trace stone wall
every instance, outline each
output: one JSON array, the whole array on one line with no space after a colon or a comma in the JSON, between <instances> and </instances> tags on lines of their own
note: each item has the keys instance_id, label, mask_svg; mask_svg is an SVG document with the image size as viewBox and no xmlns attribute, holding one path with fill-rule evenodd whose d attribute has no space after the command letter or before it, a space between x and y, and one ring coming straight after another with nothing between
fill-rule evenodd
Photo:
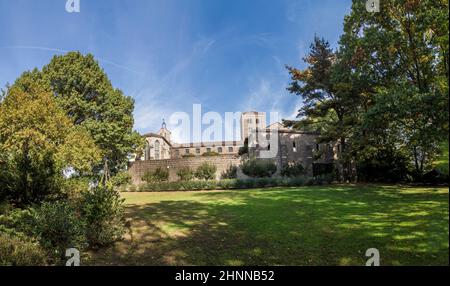
<instances>
[{"instance_id":1,"label":"stone wall","mask_svg":"<svg viewBox=\"0 0 450 286\"><path fill-rule=\"evenodd\" d=\"M177 175L178 170L184 167L189 167L195 171L197 167L206 162L213 164L217 167L216 179L220 179L222 173L228 169L231 165L240 166L241 160L238 156L232 155L220 155L222 156L204 157L180 158L176 159L158 160L138 161L130 163L129 172L132 177L133 184L137 185L142 184L142 176L148 171L152 172L158 168L158 167L169 170L169 182L177 181L180 179Z\"/></svg>"}]
</instances>

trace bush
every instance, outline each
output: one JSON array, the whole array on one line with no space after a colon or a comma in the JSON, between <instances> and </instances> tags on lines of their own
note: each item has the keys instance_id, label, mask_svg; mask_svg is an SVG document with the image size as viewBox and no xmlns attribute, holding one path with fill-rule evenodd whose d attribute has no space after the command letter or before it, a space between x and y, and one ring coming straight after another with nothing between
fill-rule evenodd
<instances>
[{"instance_id":1,"label":"bush","mask_svg":"<svg viewBox=\"0 0 450 286\"><path fill-rule=\"evenodd\" d=\"M182 158L190 158L197 157L193 154L186 154L182 155Z\"/></svg>"},{"instance_id":2,"label":"bush","mask_svg":"<svg viewBox=\"0 0 450 286\"><path fill-rule=\"evenodd\" d=\"M138 191L143 192L154 191L152 192L167 191L185 191L208 190L217 190L240 189L275 187L296 187L314 185L321 185L330 183L332 178L331 176L320 176L316 177L312 177L272 178L268 177L262 178L240 179L227 179L219 181L186 181L157 183L153 183L140 186Z\"/></svg>"},{"instance_id":3,"label":"bush","mask_svg":"<svg viewBox=\"0 0 450 286\"><path fill-rule=\"evenodd\" d=\"M219 153L215 152L206 152L201 155L204 157L210 157L219 156Z\"/></svg>"},{"instance_id":4,"label":"bush","mask_svg":"<svg viewBox=\"0 0 450 286\"><path fill-rule=\"evenodd\" d=\"M163 182L168 181L169 175L169 171L160 167L157 167L154 172L147 171L142 178L142 180L149 183L156 182Z\"/></svg>"},{"instance_id":5,"label":"bush","mask_svg":"<svg viewBox=\"0 0 450 286\"><path fill-rule=\"evenodd\" d=\"M281 169L281 176L286 177L297 177L303 175L305 175L306 171L304 167L299 163L297 163L293 165L288 165Z\"/></svg>"},{"instance_id":6,"label":"bush","mask_svg":"<svg viewBox=\"0 0 450 286\"><path fill-rule=\"evenodd\" d=\"M243 163L241 168L244 174L251 177L255 178L270 177L277 171L277 166L272 161L266 160L265 160L252 159L248 160Z\"/></svg>"},{"instance_id":7,"label":"bush","mask_svg":"<svg viewBox=\"0 0 450 286\"><path fill-rule=\"evenodd\" d=\"M84 226L85 226L83 221L77 213L73 205L69 203L61 201L56 201L58 202L44 203L34 211L32 211L33 217L33 231L40 243L42 247L48 251L50 255L57 259L64 259L65 251L68 248L72 248L82 249L85 247Z\"/></svg>"},{"instance_id":8,"label":"bush","mask_svg":"<svg viewBox=\"0 0 450 286\"><path fill-rule=\"evenodd\" d=\"M195 173L195 177L201 180L206 180L206 181L215 179L215 175L217 170L216 166L206 162L204 163L198 167Z\"/></svg>"},{"instance_id":9,"label":"bush","mask_svg":"<svg viewBox=\"0 0 450 286\"><path fill-rule=\"evenodd\" d=\"M35 241L22 236L18 236L0 232L0 266L45 266L47 257L45 252L39 244Z\"/></svg>"},{"instance_id":10,"label":"bush","mask_svg":"<svg viewBox=\"0 0 450 286\"><path fill-rule=\"evenodd\" d=\"M125 231L124 222L124 214L123 199L121 199L119 192L111 188L103 187L97 187L83 193L80 203L81 214L82 218L85 222L85 233L87 241L91 247L106 246L120 239Z\"/></svg>"},{"instance_id":11,"label":"bush","mask_svg":"<svg viewBox=\"0 0 450 286\"><path fill-rule=\"evenodd\" d=\"M221 175L221 179L233 179L237 178L237 172L238 168L236 166L232 165L230 165Z\"/></svg>"},{"instance_id":12,"label":"bush","mask_svg":"<svg viewBox=\"0 0 450 286\"><path fill-rule=\"evenodd\" d=\"M240 147L238 152L239 156L242 156L249 153L249 149L248 146L242 146L244 147Z\"/></svg>"},{"instance_id":13,"label":"bush","mask_svg":"<svg viewBox=\"0 0 450 286\"><path fill-rule=\"evenodd\" d=\"M380 151L366 159L358 161L358 177L359 181L364 182L379 182L394 183L407 180L408 170L408 158L391 150L383 150L385 151Z\"/></svg>"},{"instance_id":14,"label":"bush","mask_svg":"<svg viewBox=\"0 0 450 286\"><path fill-rule=\"evenodd\" d=\"M177 174L181 181L190 181L194 179L195 178L195 174L193 170L192 169L188 167L185 167L178 170Z\"/></svg>"},{"instance_id":15,"label":"bush","mask_svg":"<svg viewBox=\"0 0 450 286\"><path fill-rule=\"evenodd\" d=\"M116 175L111 178L110 183L111 183L113 187L118 187L125 186L131 184L132 180L131 176L127 171L123 171L116 174Z\"/></svg>"}]
</instances>

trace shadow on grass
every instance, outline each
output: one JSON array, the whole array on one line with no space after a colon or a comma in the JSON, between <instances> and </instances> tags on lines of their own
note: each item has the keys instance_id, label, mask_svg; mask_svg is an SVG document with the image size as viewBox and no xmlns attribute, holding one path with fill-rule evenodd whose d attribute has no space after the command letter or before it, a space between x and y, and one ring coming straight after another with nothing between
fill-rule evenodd
<instances>
[{"instance_id":1,"label":"shadow on grass","mask_svg":"<svg viewBox=\"0 0 450 286\"><path fill-rule=\"evenodd\" d=\"M366 260L365 253L368 248L377 248L380 252L382 265L448 265L448 225L448 192L425 189L386 187L373 186L369 187L319 187L295 189L273 189L257 191L244 191L192 193L188 199L160 201L156 203L128 206L128 216L132 222L131 232L112 248L96 253L90 263L105 265L311 265L364 265Z\"/></svg>"}]
</instances>

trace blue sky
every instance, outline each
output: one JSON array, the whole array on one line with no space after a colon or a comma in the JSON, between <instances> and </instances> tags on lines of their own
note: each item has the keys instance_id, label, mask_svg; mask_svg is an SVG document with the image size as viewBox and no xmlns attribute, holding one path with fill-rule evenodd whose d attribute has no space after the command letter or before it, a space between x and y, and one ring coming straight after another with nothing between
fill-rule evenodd
<instances>
[{"instance_id":1,"label":"blue sky","mask_svg":"<svg viewBox=\"0 0 450 286\"><path fill-rule=\"evenodd\" d=\"M343 30L343 17L350 12L351 0L81 0L81 12L69 14L65 9L66 0L0 0L0 86L11 83L24 71L45 65L54 54L62 54L66 51L78 50L84 53L93 53L109 76L114 86L135 99L135 128L142 133L160 128L162 118L167 118L174 112L181 111L191 113L193 104L202 104L203 112L214 111L221 113L251 110L279 112L281 118L294 118L300 103L299 98L289 94L285 89L290 79L284 67L286 64L304 67L301 59L308 51L308 47L315 34L325 37L335 47Z\"/></svg>"}]
</instances>

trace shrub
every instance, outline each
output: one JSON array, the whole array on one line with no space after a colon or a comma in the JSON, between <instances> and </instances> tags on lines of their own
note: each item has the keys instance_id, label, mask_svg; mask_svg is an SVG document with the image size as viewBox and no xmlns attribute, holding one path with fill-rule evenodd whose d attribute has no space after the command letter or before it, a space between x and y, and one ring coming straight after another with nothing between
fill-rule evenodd
<instances>
[{"instance_id":1,"label":"shrub","mask_svg":"<svg viewBox=\"0 0 450 286\"><path fill-rule=\"evenodd\" d=\"M270 177L277 171L277 166L272 161L266 160L251 159L244 162L241 167L244 174L251 177L255 178Z\"/></svg>"},{"instance_id":2,"label":"shrub","mask_svg":"<svg viewBox=\"0 0 450 286\"><path fill-rule=\"evenodd\" d=\"M195 177L201 180L206 180L206 181L215 179L215 175L217 170L216 166L206 162L204 163L198 167L195 173Z\"/></svg>"},{"instance_id":3,"label":"shrub","mask_svg":"<svg viewBox=\"0 0 450 286\"><path fill-rule=\"evenodd\" d=\"M13 235L5 233L0 232L0 266L42 266L46 265L46 253L39 244L35 241L22 236Z\"/></svg>"},{"instance_id":4,"label":"shrub","mask_svg":"<svg viewBox=\"0 0 450 286\"><path fill-rule=\"evenodd\" d=\"M131 184L132 180L131 176L127 171L123 171L116 174L116 175L111 178L110 183L111 183L113 187L118 187L125 186Z\"/></svg>"},{"instance_id":5,"label":"shrub","mask_svg":"<svg viewBox=\"0 0 450 286\"><path fill-rule=\"evenodd\" d=\"M221 175L221 179L233 179L237 178L237 172L238 168L236 166L232 165L230 165Z\"/></svg>"},{"instance_id":6,"label":"shrub","mask_svg":"<svg viewBox=\"0 0 450 286\"><path fill-rule=\"evenodd\" d=\"M281 176L286 177L297 177L303 175L305 175L306 171L304 167L299 163L297 163L293 165L288 165L282 168L281 172Z\"/></svg>"},{"instance_id":7,"label":"shrub","mask_svg":"<svg viewBox=\"0 0 450 286\"><path fill-rule=\"evenodd\" d=\"M238 152L239 156L242 156L249 153L249 149L248 146L242 146L244 147L240 147Z\"/></svg>"},{"instance_id":8,"label":"shrub","mask_svg":"<svg viewBox=\"0 0 450 286\"><path fill-rule=\"evenodd\" d=\"M61 201L55 201L57 202L44 203L33 212L33 219L34 233L37 237L42 247L48 251L50 255L57 259L63 259L67 248L72 248L82 249L85 247L84 226L84 222L77 213L73 205L69 203Z\"/></svg>"},{"instance_id":9,"label":"shrub","mask_svg":"<svg viewBox=\"0 0 450 286\"><path fill-rule=\"evenodd\" d=\"M186 154L182 155L182 158L190 158L197 157L193 154Z\"/></svg>"},{"instance_id":10,"label":"shrub","mask_svg":"<svg viewBox=\"0 0 450 286\"><path fill-rule=\"evenodd\" d=\"M169 175L169 171L160 167L157 167L154 172L147 171L142 178L142 180L149 183L154 182L161 182L168 181Z\"/></svg>"},{"instance_id":11,"label":"shrub","mask_svg":"<svg viewBox=\"0 0 450 286\"><path fill-rule=\"evenodd\" d=\"M152 183L140 186L139 189L140 192L146 192L151 191L155 192L164 191L184 191L207 190L216 190L239 189L261 188L270 187L295 187L311 185L322 185L331 182L332 177L328 176L308 177L304 177L278 178L272 178L268 177L262 178L240 179L227 179L219 181L184 181L174 182Z\"/></svg>"},{"instance_id":12,"label":"shrub","mask_svg":"<svg viewBox=\"0 0 450 286\"><path fill-rule=\"evenodd\" d=\"M112 188L102 187L97 187L83 193L80 203L81 215L85 223L85 233L87 241L91 247L107 246L121 238L124 232L124 216L123 199L121 199L119 192Z\"/></svg>"},{"instance_id":13,"label":"shrub","mask_svg":"<svg viewBox=\"0 0 450 286\"><path fill-rule=\"evenodd\" d=\"M239 148L239 153L238 151L239 156L242 156L249 153L248 140L248 138L244 140L244 146Z\"/></svg>"},{"instance_id":14,"label":"shrub","mask_svg":"<svg viewBox=\"0 0 450 286\"><path fill-rule=\"evenodd\" d=\"M193 170L191 168L187 167L184 167L179 170L178 170L177 174L179 177L181 181L190 181L194 179L195 178L195 174Z\"/></svg>"},{"instance_id":15,"label":"shrub","mask_svg":"<svg viewBox=\"0 0 450 286\"><path fill-rule=\"evenodd\" d=\"M204 157L210 157L219 156L219 153L215 152L206 152L201 155Z\"/></svg>"}]
</instances>

